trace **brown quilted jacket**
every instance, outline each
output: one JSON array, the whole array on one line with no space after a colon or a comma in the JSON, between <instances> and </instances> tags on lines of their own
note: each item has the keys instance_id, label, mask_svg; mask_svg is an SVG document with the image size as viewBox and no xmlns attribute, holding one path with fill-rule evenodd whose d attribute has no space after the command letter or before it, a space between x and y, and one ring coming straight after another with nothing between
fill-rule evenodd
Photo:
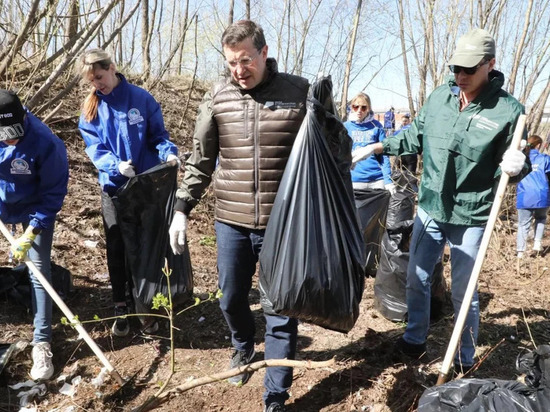
<instances>
[{"instance_id":1,"label":"brown quilted jacket","mask_svg":"<svg viewBox=\"0 0 550 412\"><path fill-rule=\"evenodd\" d=\"M183 182L177 193L178 200L175 208L188 214L200 199L204 190L213 178L216 201L215 218L222 222L255 229L262 229L266 227L273 204L292 146L305 114L305 105L309 85L306 79L296 76L277 72L276 61L268 58L269 77L254 89L244 91L231 82L218 83L204 98L200 106L193 139L193 153L186 163L186 170Z\"/></svg>"}]
</instances>

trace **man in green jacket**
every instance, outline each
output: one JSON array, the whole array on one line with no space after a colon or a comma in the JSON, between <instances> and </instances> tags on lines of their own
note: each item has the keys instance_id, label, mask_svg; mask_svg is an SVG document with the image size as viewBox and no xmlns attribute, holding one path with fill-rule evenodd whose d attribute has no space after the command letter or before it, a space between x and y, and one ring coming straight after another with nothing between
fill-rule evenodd
<instances>
[{"instance_id":1,"label":"man in green jacket","mask_svg":"<svg viewBox=\"0 0 550 412\"><path fill-rule=\"evenodd\" d=\"M405 333L396 343L397 350L417 358L425 352L430 318L430 293L431 275L446 243L450 246L452 284L451 289L455 318L458 314L495 196L496 184L502 171L513 177L528 170L524 156L519 150L509 149L516 123L525 109L516 99L502 89L505 77L495 69L495 41L486 30L474 29L459 39L455 51L448 64L452 74L446 83L433 91L410 128L380 144L368 146L353 153L353 163L374 153L395 155L423 153L423 173L419 190L418 209L413 228L407 276L407 290L408 323ZM455 371L466 370L473 366L479 323L479 302L476 290L472 300L461 339L460 349L455 356Z\"/></svg>"}]
</instances>

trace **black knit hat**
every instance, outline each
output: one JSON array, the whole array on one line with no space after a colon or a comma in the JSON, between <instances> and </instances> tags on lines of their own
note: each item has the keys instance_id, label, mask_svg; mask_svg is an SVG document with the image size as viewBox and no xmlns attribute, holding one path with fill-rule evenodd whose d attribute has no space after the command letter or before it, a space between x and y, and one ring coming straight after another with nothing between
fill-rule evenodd
<instances>
[{"instance_id":1,"label":"black knit hat","mask_svg":"<svg viewBox=\"0 0 550 412\"><path fill-rule=\"evenodd\" d=\"M25 111L18 96L12 91L4 90L0 89L0 141L23 138L23 128Z\"/></svg>"}]
</instances>

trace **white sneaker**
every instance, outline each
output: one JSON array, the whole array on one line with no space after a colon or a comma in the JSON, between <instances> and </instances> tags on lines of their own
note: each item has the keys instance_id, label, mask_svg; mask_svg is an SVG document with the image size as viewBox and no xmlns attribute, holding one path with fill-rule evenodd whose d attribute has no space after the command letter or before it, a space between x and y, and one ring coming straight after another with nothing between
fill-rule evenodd
<instances>
[{"instance_id":1,"label":"white sneaker","mask_svg":"<svg viewBox=\"0 0 550 412\"><path fill-rule=\"evenodd\" d=\"M32 351L33 365L30 373L32 380L45 380L50 379L54 372L54 368L52 362L52 354L50 344L46 342L35 343Z\"/></svg>"},{"instance_id":2,"label":"white sneaker","mask_svg":"<svg viewBox=\"0 0 550 412\"><path fill-rule=\"evenodd\" d=\"M539 252L542 251L542 247L541 242L540 240L535 240L534 242L533 251Z\"/></svg>"}]
</instances>

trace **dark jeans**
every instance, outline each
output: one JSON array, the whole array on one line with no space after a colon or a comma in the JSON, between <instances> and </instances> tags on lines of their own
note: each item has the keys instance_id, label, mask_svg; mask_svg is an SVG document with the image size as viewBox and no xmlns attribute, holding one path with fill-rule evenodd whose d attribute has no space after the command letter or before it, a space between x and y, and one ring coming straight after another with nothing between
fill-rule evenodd
<instances>
[{"instance_id":1,"label":"dark jeans","mask_svg":"<svg viewBox=\"0 0 550 412\"><path fill-rule=\"evenodd\" d=\"M215 225L217 237L219 286L223 294L219 304L231 332L232 343L236 350L248 350L253 348L255 329L254 320L249 304L248 297L252 284L252 278L256 271L256 266L263 241L265 230L255 230L227 224L216 221ZM270 315L264 313L266 321L265 346L265 359L294 359L296 351L297 329L297 320L286 316ZM265 387L264 400L267 404L276 401L283 402L287 400L289 396L287 392L291 386L293 373L292 368L286 367L268 367L266 373L264 383Z\"/></svg>"},{"instance_id":2,"label":"dark jeans","mask_svg":"<svg viewBox=\"0 0 550 412\"><path fill-rule=\"evenodd\" d=\"M101 196L102 213L106 242L107 263L112 289L113 302L126 302L126 286L128 282L128 277L126 271L126 261L124 245L121 231L117 221L117 215L115 207L109 195L102 191Z\"/></svg>"}]
</instances>

